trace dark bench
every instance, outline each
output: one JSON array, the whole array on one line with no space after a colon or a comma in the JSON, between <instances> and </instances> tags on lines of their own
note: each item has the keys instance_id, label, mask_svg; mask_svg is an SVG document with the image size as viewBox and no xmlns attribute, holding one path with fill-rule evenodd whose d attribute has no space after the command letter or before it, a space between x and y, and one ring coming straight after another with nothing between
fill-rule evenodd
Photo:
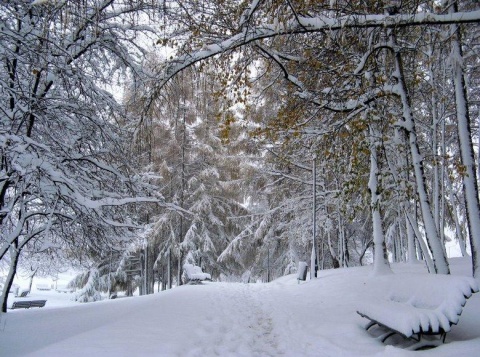
<instances>
[{"instance_id":1,"label":"dark bench","mask_svg":"<svg viewBox=\"0 0 480 357\"><path fill-rule=\"evenodd\" d=\"M467 299L474 293L480 291L475 279L448 275L423 275L403 274L398 276L393 275L391 279L393 290L386 298L366 303L358 308L357 313L370 321L365 328L375 337L384 343L391 337L396 335L396 346L411 350L415 350L428 347L435 347L445 342L446 334L451 330L451 326L457 324Z\"/></svg>"},{"instance_id":2,"label":"dark bench","mask_svg":"<svg viewBox=\"0 0 480 357\"><path fill-rule=\"evenodd\" d=\"M47 300L35 300L31 301L31 307L44 307L46 303Z\"/></svg>"},{"instance_id":3,"label":"dark bench","mask_svg":"<svg viewBox=\"0 0 480 357\"><path fill-rule=\"evenodd\" d=\"M27 290L22 291L19 295L15 296L17 297L22 297L22 298L27 296L27 294L31 291Z\"/></svg>"},{"instance_id":4,"label":"dark bench","mask_svg":"<svg viewBox=\"0 0 480 357\"><path fill-rule=\"evenodd\" d=\"M13 304L11 309L19 309L21 308L28 309L32 307L36 307L40 308L45 306L47 300L34 300L30 301L15 301Z\"/></svg>"}]
</instances>

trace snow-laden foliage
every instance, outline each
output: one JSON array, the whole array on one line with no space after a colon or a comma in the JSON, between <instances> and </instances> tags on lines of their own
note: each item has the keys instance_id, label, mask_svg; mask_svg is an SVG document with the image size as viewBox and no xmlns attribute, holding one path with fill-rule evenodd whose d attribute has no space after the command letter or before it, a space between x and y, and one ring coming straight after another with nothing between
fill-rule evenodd
<instances>
[{"instance_id":1,"label":"snow-laden foliage","mask_svg":"<svg viewBox=\"0 0 480 357\"><path fill-rule=\"evenodd\" d=\"M228 1L205 8L195 6L194 2L187 1L176 14L173 5L165 15L174 22L184 14L206 20L210 26L185 27L180 38L177 28L165 36L165 43L175 45L179 52L159 70L159 78L153 86L159 90L185 69L220 54L234 65L224 66L223 84L238 81L232 96L239 103L248 103L260 116L257 134L265 143L266 159L271 153L274 163L272 170L277 179L272 186L289 181L290 198L281 194L270 204L267 213L285 211L286 202L305 197L288 218L279 213L273 224L276 229L284 222L292 223L302 210L304 232L307 214L307 197L303 185L308 185L309 167L314 156L321 161L319 196L326 202L317 213L326 221L335 222L333 231L320 229L323 242L321 248L330 253L334 267L352 262L350 254L357 243L348 237L348 223L360 224L362 219L372 220L377 264L385 262L387 255L382 229L396 226L389 234L390 249L397 249L394 259L405 259L407 250L412 261L416 239L432 273L449 273L444 244L449 225L459 227L457 213L449 214L449 210L459 204L457 199L448 197L445 176L450 175L464 184L460 193L467 204L460 215L468 218L468 231L475 272L477 269L478 190L472 146L476 136L471 131L472 121L469 114L468 85L464 80L466 73L464 47L475 57L476 45L462 47L461 24L469 40L479 37L472 23L478 21L479 12L475 2L401 2L379 6L379 2L369 1L362 3L335 1L329 3L252 1L243 3L239 11ZM358 261L362 261L371 242L362 240ZM224 253L232 254L233 245L239 246L240 239L234 239ZM231 22L224 24L224 16L214 17L220 13L230 15ZM370 212L367 216L360 209L368 203ZM254 92L254 97L245 98L245 92ZM410 231L407 248L405 231ZM290 235L297 230L290 224ZM306 239L303 231L299 239Z\"/></svg>"},{"instance_id":2,"label":"snow-laden foliage","mask_svg":"<svg viewBox=\"0 0 480 357\"><path fill-rule=\"evenodd\" d=\"M242 158L245 139L238 133L230 132L230 136L225 138L219 122L223 116L230 116L233 121L242 119L240 115L234 108L222 108L218 94L219 86L209 83L217 74L214 69L207 66L202 73L188 72L165 92L166 98L154 102L141 130L147 142L151 140L151 145L144 145L144 140L138 142L140 149L148 156L147 165L158 172L162 196L169 201L182 208L182 212L165 209L150 212L151 230L147 237L149 249L155 252L155 268L161 275L162 283L177 281L181 282L182 268L185 262L201 266L204 271L217 279L223 271L229 275L230 270L225 263L219 262L217 258L240 229L242 219L236 217L247 214L247 210L242 206L243 196L247 190L249 177L243 175L248 166L248 158ZM140 90L132 94L132 98L142 98L143 91ZM158 133L158 137L149 137ZM224 140L230 140L228 146Z\"/></svg>"},{"instance_id":3,"label":"snow-laden foliage","mask_svg":"<svg viewBox=\"0 0 480 357\"><path fill-rule=\"evenodd\" d=\"M67 15L68 3L18 7L8 5L2 16L4 48L0 50L6 70L2 79L5 136L1 138L4 161L0 192L2 231L7 239L1 252L4 260L18 261L15 252L36 237L36 249L66 247L66 257L85 247L90 257L89 266L105 267L105 243L115 238L115 269L121 271L139 263L125 278L126 285L151 293L156 280L164 286L180 283L184 262L199 265L215 279L267 280L294 270L300 261L308 261L314 249L321 268L374 264L377 276L389 272L388 262L424 259L430 273L449 273L444 243L457 239L464 254L472 253L474 271L478 271L479 206L474 145L479 141L472 115L478 108L478 32L474 24L480 16L476 2L360 2L244 1L112 1L86 3ZM125 108L106 91L120 72L132 79L125 91ZM162 196L172 205L144 208L130 200L141 191L146 201ZM145 227L133 250L126 248L138 225ZM147 26L155 15L162 15L154 34ZM140 183L143 179L159 188L154 193ZM137 116L142 119L130 139L129 135ZM151 41L157 46L147 53L142 46ZM312 166L314 159L317 167L315 181ZM128 238L120 228L128 226ZM313 194L317 205L313 213Z\"/></svg>"},{"instance_id":4,"label":"snow-laden foliage","mask_svg":"<svg viewBox=\"0 0 480 357\"><path fill-rule=\"evenodd\" d=\"M130 14L148 11L149 6L137 1L63 1L32 5L30 1L9 1L2 3L0 10L0 60L3 69L0 73L1 98L0 103L0 228L1 232L0 257L2 265L8 249L14 249L17 255L33 238L41 238L44 246L63 246L68 242L72 250L78 250L79 246L87 245L86 253L93 253L108 243L112 237L122 241L122 229L135 227L137 203L142 201L159 202L138 172L134 169L127 145L133 121L109 90L118 84L114 80L123 74L141 80L142 49L133 42L139 29Z\"/></svg>"},{"instance_id":5,"label":"snow-laden foliage","mask_svg":"<svg viewBox=\"0 0 480 357\"><path fill-rule=\"evenodd\" d=\"M80 283L84 286L76 292L75 295L75 300L81 302L91 302L101 300L101 296L99 291L101 287L98 285L101 285L99 279L99 273L97 269L93 269L78 277L79 281L74 284L70 285L70 287L73 285L79 285L76 283Z\"/></svg>"}]
</instances>

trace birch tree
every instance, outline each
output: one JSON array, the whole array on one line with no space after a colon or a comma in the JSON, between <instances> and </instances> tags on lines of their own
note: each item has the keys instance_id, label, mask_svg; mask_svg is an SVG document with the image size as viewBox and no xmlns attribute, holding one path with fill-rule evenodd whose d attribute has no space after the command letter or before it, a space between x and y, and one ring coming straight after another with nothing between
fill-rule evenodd
<instances>
[{"instance_id":1,"label":"birch tree","mask_svg":"<svg viewBox=\"0 0 480 357\"><path fill-rule=\"evenodd\" d=\"M450 59L453 83L454 83L457 124L458 135L462 164L465 171L463 177L463 188L466 205L466 212L472 257L472 262L473 276L480 280L480 208L477 176L477 172L475 168L475 160L472 141L471 124L467 93L467 88L465 80L464 63L460 27L457 23L450 26L451 42L451 55ZM459 13L459 6L458 1L445 1L441 4L446 7L449 14L454 15Z\"/></svg>"}]
</instances>

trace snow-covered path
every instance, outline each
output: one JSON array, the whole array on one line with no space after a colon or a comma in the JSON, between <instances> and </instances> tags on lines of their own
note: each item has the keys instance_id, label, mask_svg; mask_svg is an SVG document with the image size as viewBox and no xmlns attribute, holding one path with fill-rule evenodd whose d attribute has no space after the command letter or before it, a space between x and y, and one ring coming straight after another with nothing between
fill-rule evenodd
<instances>
[{"instance_id":1,"label":"snow-covered path","mask_svg":"<svg viewBox=\"0 0 480 357\"><path fill-rule=\"evenodd\" d=\"M390 276L371 278L368 267L321 271L317 280L297 284L294 276L287 276L269 284L211 283L184 286L152 295L132 298L122 298L86 304L71 303L70 307L56 307L54 297L65 296L52 292L45 307L40 309L16 310L0 315L0 357L33 356L40 357L115 357L126 356L197 357L298 357L347 357L354 356L399 357L420 356L451 357L476 356L480 350L480 292L468 300L458 325L447 336L447 343L433 350L418 352L411 352L385 345L371 337L364 329L365 321L356 312L358 304L388 292L394 282ZM398 265L398 273L423 272L424 266ZM460 260L461 265L450 264L453 271L465 276L469 268ZM32 293L32 299L45 297Z\"/></svg>"},{"instance_id":2,"label":"snow-covered path","mask_svg":"<svg viewBox=\"0 0 480 357\"><path fill-rule=\"evenodd\" d=\"M262 284L215 284L205 291L207 300L205 302L211 309L208 315L193 332L194 338L193 348L181 355L192 357L209 356L280 356L284 354L281 345L281 341L272 321L272 317L262 302L261 295L266 291L266 286Z\"/></svg>"},{"instance_id":3,"label":"snow-covered path","mask_svg":"<svg viewBox=\"0 0 480 357\"><path fill-rule=\"evenodd\" d=\"M121 299L82 305L66 308L13 311L3 317L4 331L0 333L0 341L8 339L8 343L0 351L0 356L110 356L133 356L137 355L184 356L284 356L281 340L266 306L262 299L268 289L268 285L260 284L244 284L210 283L204 285L186 286L151 296L132 299ZM27 335L30 340L28 344L21 343Z\"/></svg>"}]
</instances>

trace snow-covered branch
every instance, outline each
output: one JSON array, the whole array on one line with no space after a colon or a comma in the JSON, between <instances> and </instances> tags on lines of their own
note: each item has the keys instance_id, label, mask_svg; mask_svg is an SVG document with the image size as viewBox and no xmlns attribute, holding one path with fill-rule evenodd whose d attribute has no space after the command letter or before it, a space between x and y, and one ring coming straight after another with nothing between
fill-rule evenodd
<instances>
[{"instance_id":1,"label":"snow-covered branch","mask_svg":"<svg viewBox=\"0 0 480 357\"><path fill-rule=\"evenodd\" d=\"M326 16L308 17L299 16L284 25L276 23L257 27L244 27L241 32L219 42L207 45L200 49L176 58L167 64L163 71L158 74L158 79L155 86L157 91L165 85L170 79L183 70L196 63L223 53L234 50L253 42L269 38L294 34L309 33L338 30L349 28L392 28L431 25L442 25L480 22L480 10L468 12L462 12L451 14L435 14L424 12L413 14L381 15L352 15L335 18L331 18Z\"/></svg>"}]
</instances>

